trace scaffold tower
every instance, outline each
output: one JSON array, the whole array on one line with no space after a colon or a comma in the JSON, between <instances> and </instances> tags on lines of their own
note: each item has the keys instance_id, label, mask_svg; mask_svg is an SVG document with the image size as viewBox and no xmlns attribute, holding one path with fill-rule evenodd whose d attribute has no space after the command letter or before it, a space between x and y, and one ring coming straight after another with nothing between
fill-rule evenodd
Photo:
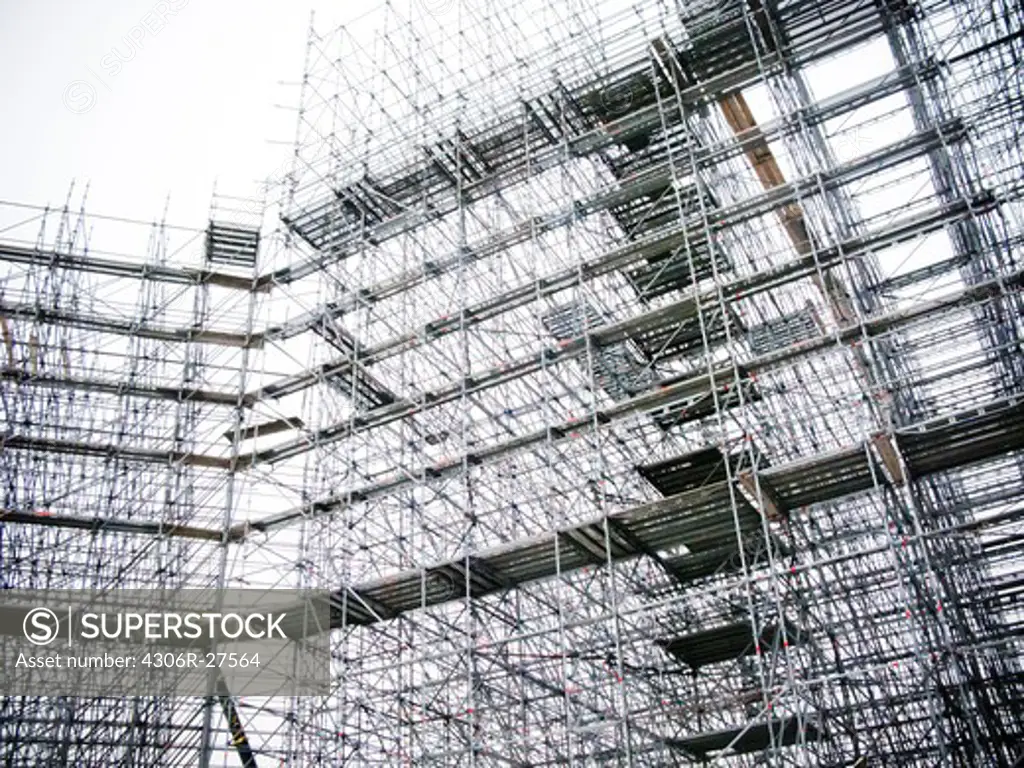
<instances>
[{"instance_id":1,"label":"scaffold tower","mask_svg":"<svg viewBox=\"0 0 1024 768\"><path fill-rule=\"evenodd\" d=\"M319 697L245 697L221 685L213 697L4 697L0 710L2 766L677 766L1021 766L1024 759L1024 146L1024 10L1013 0L390 0L341 28L310 24L293 154L258 196L215 195L208 222L192 228L88 213L86 190L73 187L62 207L0 203L1 576L4 589L312 588L331 591L331 694Z\"/></svg>"}]
</instances>

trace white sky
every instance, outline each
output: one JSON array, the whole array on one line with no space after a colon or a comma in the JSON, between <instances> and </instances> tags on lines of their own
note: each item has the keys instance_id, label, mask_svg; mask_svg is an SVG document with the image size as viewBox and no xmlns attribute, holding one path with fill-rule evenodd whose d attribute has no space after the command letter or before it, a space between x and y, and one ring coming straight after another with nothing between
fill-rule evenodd
<instances>
[{"instance_id":1,"label":"white sky","mask_svg":"<svg viewBox=\"0 0 1024 768\"><path fill-rule=\"evenodd\" d=\"M249 184L281 166L294 135L298 83L301 78L311 2L275 2L271 0L95 0L0 0L0 93L0 200L37 204L62 204L70 181L90 182L88 210L150 221L160 217L166 195L171 194L169 222L202 227L208 211L214 180L224 194L247 192ZM334 20L339 6L363 8L367 3L314 3L335 8L331 17L318 7L318 21ZM126 60L118 73L113 67L112 50ZM125 40L142 35L134 52ZM157 12L167 9L162 27ZM144 18L156 32L144 30Z\"/></svg>"}]
</instances>

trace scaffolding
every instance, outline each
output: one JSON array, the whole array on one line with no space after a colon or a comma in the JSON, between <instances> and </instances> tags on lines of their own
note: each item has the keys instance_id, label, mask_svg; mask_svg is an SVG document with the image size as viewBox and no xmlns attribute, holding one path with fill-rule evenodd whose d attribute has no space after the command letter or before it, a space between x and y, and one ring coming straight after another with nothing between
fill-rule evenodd
<instances>
[{"instance_id":1,"label":"scaffolding","mask_svg":"<svg viewBox=\"0 0 1024 768\"><path fill-rule=\"evenodd\" d=\"M88 215L75 189L60 209L0 205L3 439L0 565L4 588L314 588L331 590L331 696L253 699L219 688L211 698L6 698L2 703L0 757L4 765L479 766L612 765L1017 766L1024 755L1023 583L1024 497L1024 154L1017 129L1024 116L1024 12L1010 0L573 0L565 3L401 0L336 29L310 28L292 164L267 196L215 198L208 223L199 230Z\"/></svg>"}]
</instances>

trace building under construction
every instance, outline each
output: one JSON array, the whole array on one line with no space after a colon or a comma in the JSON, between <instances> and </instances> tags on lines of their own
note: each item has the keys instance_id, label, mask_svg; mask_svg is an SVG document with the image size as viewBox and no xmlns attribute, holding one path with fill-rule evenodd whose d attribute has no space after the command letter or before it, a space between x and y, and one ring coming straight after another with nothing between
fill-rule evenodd
<instances>
[{"instance_id":1,"label":"building under construction","mask_svg":"<svg viewBox=\"0 0 1024 768\"><path fill-rule=\"evenodd\" d=\"M225 689L210 697L5 697L0 718L0 760L4 766L331 766L1020 765L1024 748L1024 354L1024 69L1024 11L1014 0L522 0L396 0L341 29L310 28L294 150L264 199L215 198L209 221L193 229L90 215L73 194L59 210L6 205L0 213L3 435L0 564L4 588L186 589L222 586L331 590L331 695L253 698Z\"/></svg>"}]
</instances>

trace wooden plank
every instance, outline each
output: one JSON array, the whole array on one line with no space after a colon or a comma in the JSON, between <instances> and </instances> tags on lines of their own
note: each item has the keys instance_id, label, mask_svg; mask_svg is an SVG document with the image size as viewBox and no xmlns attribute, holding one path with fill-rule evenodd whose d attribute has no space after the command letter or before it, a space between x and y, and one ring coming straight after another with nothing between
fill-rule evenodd
<instances>
[{"instance_id":1,"label":"wooden plank","mask_svg":"<svg viewBox=\"0 0 1024 768\"><path fill-rule=\"evenodd\" d=\"M780 502L776 499L774 494L763 479L755 480L750 470L738 473L738 480L742 488L751 498L757 507L765 514L768 519L773 521L783 519L784 510Z\"/></svg>"}]
</instances>

